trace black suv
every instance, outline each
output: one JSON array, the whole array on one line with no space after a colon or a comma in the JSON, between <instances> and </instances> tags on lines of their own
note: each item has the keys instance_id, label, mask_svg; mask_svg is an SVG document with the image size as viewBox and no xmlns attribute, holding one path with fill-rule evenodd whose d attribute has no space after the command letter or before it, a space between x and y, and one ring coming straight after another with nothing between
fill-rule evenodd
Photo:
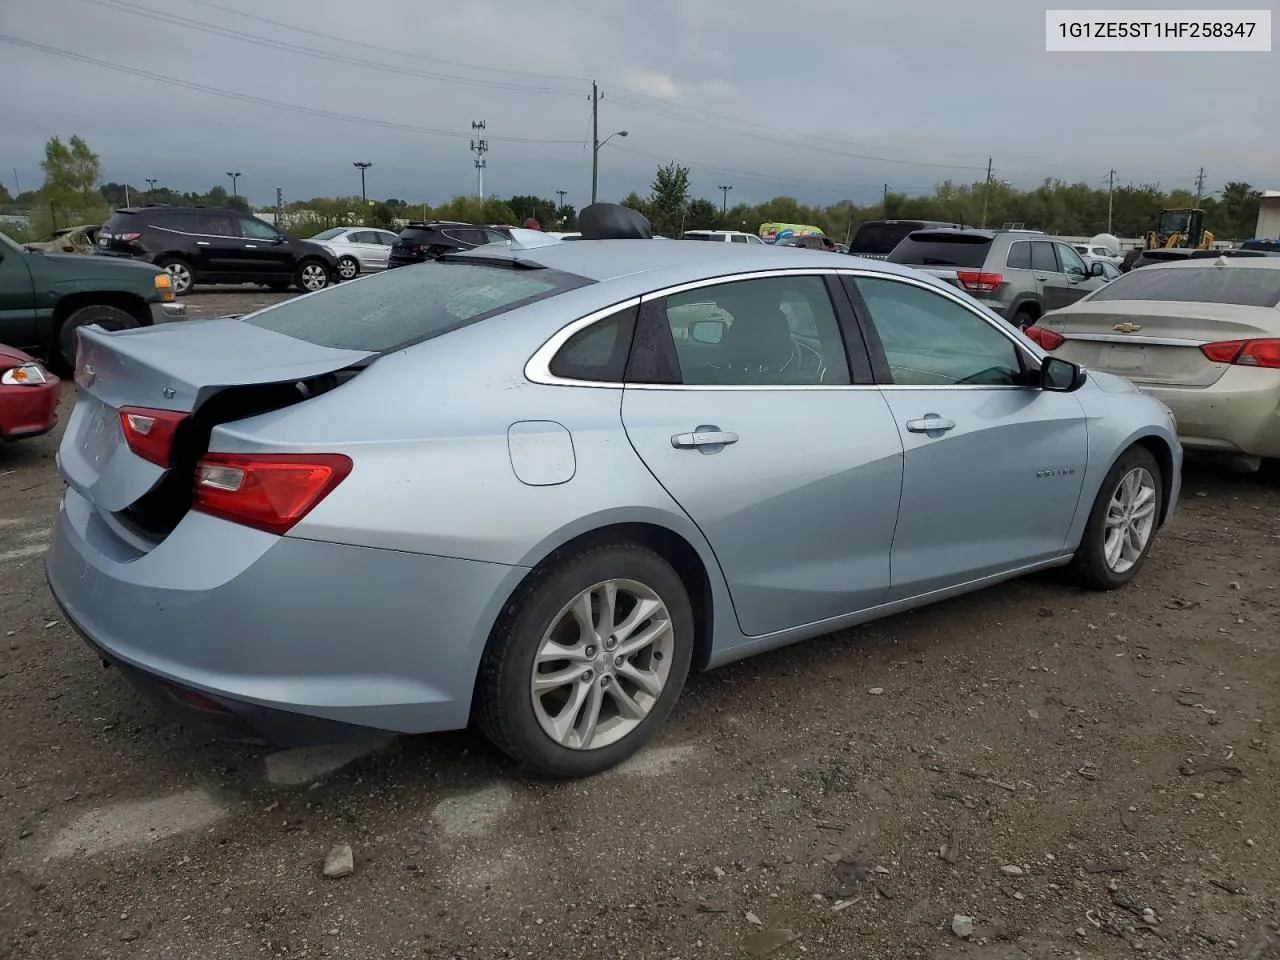
<instances>
[{"instance_id":1,"label":"black suv","mask_svg":"<svg viewBox=\"0 0 1280 960\"><path fill-rule=\"evenodd\" d=\"M861 224L852 239L846 252L851 255L869 259L885 260L897 245L910 234L918 230L957 227L961 224L938 221L912 220L882 220L865 221Z\"/></svg>"},{"instance_id":2,"label":"black suv","mask_svg":"<svg viewBox=\"0 0 1280 960\"><path fill-rule=\"evenodd\" d=\"M454 251L470 249L490 243L510 241L511 237L503 228L479 226L467 223L446 221L415 221L408 224L391 247L388 262L388 269L420 262Z\"/></svg>"},{"instance_id":3,"label":"black suv","mask_svg":"<svg viewBox=\"0 0 1280 960\"><path fill-rule=\"evenodd\" d=\"M258 283L280 291L292 285L304 292L316 291L339 281L337 258L320 244L291 237L253 215L226 208L188 206L152 205L117 209L98 232L97 254L143 260L169 271L176 295L188 294L197 283L218 284Z\"/></svg>"}]
</instances>

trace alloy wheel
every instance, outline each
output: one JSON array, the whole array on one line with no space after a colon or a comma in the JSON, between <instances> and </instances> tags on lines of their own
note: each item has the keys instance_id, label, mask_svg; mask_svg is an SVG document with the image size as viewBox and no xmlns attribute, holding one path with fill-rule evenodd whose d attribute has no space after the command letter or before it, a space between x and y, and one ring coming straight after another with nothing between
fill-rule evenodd
<instances>
[{"instance_id":1,"label":"alloy wheel","mask_svg":"<svg viewBox=\"0 0 1280 960\"><path fill-rule=\"evenodd\" d=\"M302 285L307 291L317 291L323 289L328 283L328 276L324 267L318 264L312 263L304 266L301 273Z\"/></svg>"},{"instance_id":2,"label":"alloy wheel","mask_svg":"<svg viewBox=\"0 0 1280 960\"><path fill-rule=\"evenodd\" d=\"M1115 491L1109 504L1106 516L1103 553L1106 564L1115 574L1124 574L1140 561L1148 546L1155 528L1157 496L1154 477L1145 467L1135 467L1122 478Z\"/></svg>"},{"instance_id":3,"label":"alloy wheel","mask_svg":"<svg viewBox=\"0 0 1280 960\"><path fill-rule=\"evenodd\" d=\"M561 746L577 750L597 749L615 743L633 732L651 712L667 684L673 659L675 638L670 613L656 591L634 580L617 579L601 582L581 592L558 612L539 644L529 685L535 716L544 733Z\"/></svg>"},{"instance_id":4,"label":"alloy wheel","mask_svg":"<svg viewBox=\"0 0 1280 960\"><path fill-rule=\"evenodd\" d=\"M175 263L167 264L164 269L169 274L175 295L179 295L186 292L192 284L192 273L185 263Z\"/></svg>"},{"instance_id":5,"label":"alloy wheel","mask_svg":"<svg viewBox=\"0 0 1280 960\"><path fill-rule=\"evenodd\" d=\"M345 258L339 261L339 272L342 279L347 280L353 279L359 272L359 264L353 259Z\"/></svg>"}]
</instances>

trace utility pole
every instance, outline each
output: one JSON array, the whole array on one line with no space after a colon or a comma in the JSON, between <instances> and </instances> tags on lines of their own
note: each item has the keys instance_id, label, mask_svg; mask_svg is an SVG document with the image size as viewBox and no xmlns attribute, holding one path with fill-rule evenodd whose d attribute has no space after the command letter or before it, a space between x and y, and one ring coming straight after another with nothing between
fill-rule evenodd
<instances>
[{"instance_id":1,"label":"utility pole","mask_svg":"<svg viewBox=\"0 0 1280 960\"><path fill-rule=\"evenodd\" d=\"M352 165L360 170L362 197L362 204L367 206L366 183L366 170L372 166L373 162L363 161L355 161ZM362 210L361 218L361 222L363 222L364 213Z\"/></svg>"},{"instance_id":2,"label":"utility pole","mask_svg":"<svg viewBox=\"0 0 1280 960\"><path fill-rule=\"evenodd\" d=\"M597 83L593 80L591 97L592 107L592 137L593 143L592 166L591 202L594 205L597 201L598 173L598 156L600 146L598 128L598 104L601 97L599 93Z\"/></svg>"},{"instance_id":3,"label":"utility pole","mask_svg":"<svg viewBox=\"0 0 1280 960\"><path fill-rule=\"evenodd\" d=\"M21 194L20 180L16 165L13 169L15 188L14 198Z\"/></svg>"},{"instance_id":4,"label":"utility pole","mask_svg":"<svg viewBox=\"0 0 1280 960\"><path fill-rule=\"evenodd\" d=\"M228 171L227 176L231 179L233 191L233 197L238 197L237 184L238 179L241 175L241 173Z\"/></svg>"},{"instance_id":5,"label":"utility pole","mask_svg":"<svg viewBox=\"0 0 1280 960\"><path fill-rule=\"evenodd\" d=\"M478 197L483 204L484 192L483 179L486 166L484 155L488 150L488 141L484 138L485 120L471 122L474 137L471 141L470 149L476 156L475 165L478 181Z\"/></svg>"},{"instance_id":6,"label":"utility pole","mask_svg":"<svg viewBox=\"0 0 1280 960\"><path fill-rule=\"evenodd\" d=\"M886 182L883 186L882 205L882 215L887 218L887 207L889 186Z\"/></svg>"},{"instance_id":7,"label":"utility pole","mask_svg":"<svg viewBox=\"0 0 1280 960\"><path fill-rule=\"evenodd\" d=\"M987 224L987 213L992 177L992 170L993 158L989 157L984 190L981 227L985 229Z\"/></svg>"},{"instance_id":8,"label":"utility pole","mask_svg":"<svg viewBox=\"0 0 1280 960\"><path fill-rule=\"evenodd\" d=\"M1202 198L1205 179L1205 172L1203 167L1201 167L1196 178L1196 196L1195 205L1198 209Z\"/></svg>"},{"instance_id":9,"label":"utility pole","mask_svg":"<svg viewBox=\"0 0 1280 960\"><path fill-rule=\"evenodd\" d=\"M276 211L274 227L278 230L283 230L284 212L284 205L282 188L276 187Z\"/></svg>"},{"instance_id":10,"label":"utility pole","mask_svg":"<svg viewBox=\"0 0 1280 960\"><path fill-rule=\"evenodd\" d=\"M733 189L732 185L721 185L717 188L722 191L722 218L726 216L727 212L727 196L729 191Z\"/></svg>"},{"instance_id":11,"label":"utility pole","mask_svg":"<svg viewBox=\"0 0 1280 960\"><path fill-rule=\"evenodd\" d=\"M1111 235L1113 227L1113 202L1114 182L1116 174L1116 170L1110 169L1108 176L1108 220L1107 233Z\"/></svg>"},{"instance_id":12,"label":"utility pole","mask_svg":"<svg viewBox=\"0 0 1280 960\"><path fill-rule=\"evenodd\" d=\"M129 187L127 181L124 183L125 197L125 207L130 207L130 200Z\"/></svg>"},{"instance_id":13,"label":"utility pole","mask_svg":"<svg viewBox=\"0 0 1280 960\"><path fill-rule=\"evenodd\" d=\"M564 205L564 199L568 191L564 190L556 190L555 193L557 194L559 202L559 208L563 209Z\"/></svg>"}]
</instances>

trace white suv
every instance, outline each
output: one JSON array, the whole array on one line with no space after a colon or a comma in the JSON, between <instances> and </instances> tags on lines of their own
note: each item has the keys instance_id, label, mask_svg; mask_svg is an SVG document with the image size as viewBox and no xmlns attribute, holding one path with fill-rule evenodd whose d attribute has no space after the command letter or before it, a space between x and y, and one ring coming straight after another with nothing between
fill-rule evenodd
<instances>
[{"instance_id":1,"label":"white suv","mask_svg":"<svg viewBox=\"0 0 1280 960\"><path fill-rule=\"evenodd\" d=\"M761 238L753 234L739 231L715 230L688 230L681 235L681 239L690 240L747 243L763 244Z\"/></svg>"}]
</instances>

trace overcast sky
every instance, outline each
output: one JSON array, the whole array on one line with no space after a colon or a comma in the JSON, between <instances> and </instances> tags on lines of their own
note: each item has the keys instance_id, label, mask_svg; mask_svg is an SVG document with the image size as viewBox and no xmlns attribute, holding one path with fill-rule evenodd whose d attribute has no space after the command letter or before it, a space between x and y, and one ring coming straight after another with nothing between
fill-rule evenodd
<instances>
[{"instance_id":1,"label":"overcast sky","mask_svg":"<svg viewBox=\"0 0 1280 960\"><path fill-rule=\"evenodd\" d=\"M1119 181L1190 187L1202 165L1211 191L1236 178L1263 188L1280 188L1280 130L1270 92L1280 71L1280 54L1049 54L1044 51L1044 6L1020 0L646 0L624 4L607 0L469 0L427 3L399 0L0 0L0 35L58 51L0 43L0 180L36 187L43 144L52 135L82 135L101 156L103 178L140 184L150 176L177 190L205 190L240 170L239 190L260 205L273 202L277 185L289 199L360 192L355 160L370 161L369 196L435 203L476 189L471 122L487 123L485 195L567 192L566 201L580 206L590 199L590 79L601 83L600 137L626 128L601 150L600 199L619 199L633 188L645 194L657 163L674 159L691 167L694 193L720 202L720 185L732 185L729 203L789 195L808 201L875 200L885 181L895 190L921 194L943 179L979 180L993 155L995 175L1028 186L1050 176L1101 184L1114 166Z\"/></svg>"}]
</instances>

